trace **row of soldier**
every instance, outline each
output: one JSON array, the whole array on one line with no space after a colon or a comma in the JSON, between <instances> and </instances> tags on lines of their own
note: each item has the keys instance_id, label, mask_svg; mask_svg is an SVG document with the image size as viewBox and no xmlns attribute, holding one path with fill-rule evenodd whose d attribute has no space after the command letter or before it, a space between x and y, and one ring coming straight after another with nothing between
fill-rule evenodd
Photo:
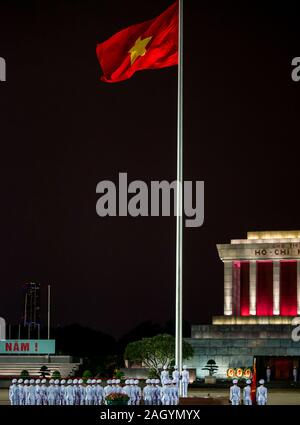
<instances>
[{"instance_id":1,"label":"row of soldier","mask_svg":"<svg viewBox=\"0 0 300 425\"><path fill-rule=\"evenodd\" d=\"M120 380L116 379L108 380L106 386L102 386L102 381L99 379L88 379L85 385L83 379L78 379L58 380L50 379L48 385L46 379L24 379L13 379L9 391L9 398L11 405L100 405L105 403L105 399L109 394L116 393L126 394L129 398L128 405L139 405L143 398L144 404L148 404L158 405L162 404L167 405L174 405L178 404L178 383L174 380L169 380L165 379L161 387L159 379L148 379L145 386L142 391L138 380L131 379L127 379L124 386L120 386Z\"/></svg>"},{"instance_id":2,"label":"row of soldier","mask_svg":"<svg viewBox=\"0 0 300 425\"><path fill-rule=\"evenodd\" d=\"M231 382L234 384L230 387L230 396L229 398L232 405L240 405L243 400L243 405L252 405L252 395L251 380L246 380L246 385L243 389L243 392L241 392L241 388L238 385L238 381L239 380L235 379ZM265 382L263 378L259 381L259 385L256 389L256 401L257 405L266 405L267 403L268 393L267 389L264 385Z\"/></svg>"}]
</instances>

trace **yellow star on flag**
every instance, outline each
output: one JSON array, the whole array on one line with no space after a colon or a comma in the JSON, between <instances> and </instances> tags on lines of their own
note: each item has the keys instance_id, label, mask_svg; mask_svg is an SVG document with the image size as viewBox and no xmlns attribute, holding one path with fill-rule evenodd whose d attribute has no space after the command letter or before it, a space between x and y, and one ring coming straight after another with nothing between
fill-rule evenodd
<instances>
[{"instance_id":1,"label":"yellow star on flag","mask_svg":"<svg viewBox=\"0 0 300 425\"><path fill-rule=\"evenodd\" d=\"M152 38L152 36L149 37L145 38L142 40L140 36L136 41L134 45L129 51L128 53L130 53L131 57L131 66L135 62L138 57L143 56L147 53L146 47Z\"/></svg>"}]
</instances>

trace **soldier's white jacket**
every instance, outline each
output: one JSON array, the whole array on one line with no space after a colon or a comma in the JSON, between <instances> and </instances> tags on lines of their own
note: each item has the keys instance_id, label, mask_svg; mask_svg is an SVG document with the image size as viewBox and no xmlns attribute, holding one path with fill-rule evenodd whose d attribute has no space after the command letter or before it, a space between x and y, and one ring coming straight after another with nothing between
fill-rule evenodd
<instances>
[{"instance_id":1,"label":"soldier's white jacket","mask_svg":"<svg viewBox=\"0 0 300 425\"><path fill-rule=\"evenodd\" d=\"M230 387L230 401L236 401L236 400L240 401L241 396L241 392L240 387L236 386L238 385L234 385Z\"/></svg>"}]
</instances>

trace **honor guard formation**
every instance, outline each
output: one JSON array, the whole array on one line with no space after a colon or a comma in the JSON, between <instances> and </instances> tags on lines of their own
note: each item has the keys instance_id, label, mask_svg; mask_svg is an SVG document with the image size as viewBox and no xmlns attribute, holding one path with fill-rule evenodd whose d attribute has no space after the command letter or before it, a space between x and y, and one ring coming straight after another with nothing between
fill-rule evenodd
<instances>
[{"instance_id":1,"label":"honor guard formation","mask_svg":"<svg viewBox=\"0 0 300 425\"><path fill-rule=\"evenodd\" d=\"M13 379L9 391L9 400L12 405L100 405L106 403L106 397L112 394L121 394L128 397L128 405L139 405L141 402L147 405L177 405L179 402L179 395L178 390L179 382L182 381L182 388L186 398L189 379L189 373L186 366L183 367L183 371L181 375L175 365L171 380L166 366L161 373L161 379L147 379L142 390L137 379L125 379L125 385L121 385L120 379L115 379L107 380L105 387L102 383L101 379L88 379L85 384L82 379L63 379L59 380L50 379L49 382L45 379Z\"/></svg>"},{"instance_id":2,"label":"honor guard formation","mask_svg":"<svg viewBox=\"0 0 300 425\"><path fill-rule=\"evenodd\" d=\"M252 389L251 388L251 380L246 380L246 385L243 390L242 395L241 394L241 389L238 385L238 381L239 380L235 379L231 382L234 384L230 387L230 396L229 398L232 405L240 405L242 401L244 405L253 405L251 394ZM266 405L267 403L268 393L267 389L264 385L265 382L263 378L259 381L259 385L256 389L256 405Z\"/></svg>"}]
</instances>

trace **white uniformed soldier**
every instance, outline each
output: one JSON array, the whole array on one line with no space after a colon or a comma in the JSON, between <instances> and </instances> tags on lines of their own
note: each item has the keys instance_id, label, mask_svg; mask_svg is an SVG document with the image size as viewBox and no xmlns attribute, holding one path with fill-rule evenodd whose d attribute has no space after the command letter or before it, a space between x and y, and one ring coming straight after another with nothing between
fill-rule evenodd
<instances>
[{"instance_id":1,"label":"white uniformed soldier","mask_svg":"<svg viewBox=\"0 0 300 425\"><path fill-rule=\"evenodd\" d=\"M75 392L72 379L68 379L66 388L65 389L65 395L66 405L74 405L75 401Z\"/></svg>"},{"instance_id":2,"label":"white uniformed soldier","mask_svg":"<svg viewBox=\"0 0 300 425\"><path fill-rule=\"evenodd\" d=\"M36 405L42 405L42 398L40 382L41 382L40 379L36 379L35 384L35 391Z\"/></svg>"},{"instance_id":3,"label":"white uniformed soldier","mask_svg":"<svg viewBox=\"0 0 300 425\"><path fill-rule=\"evenodd\" d=\"M161 405L161 390L160 381L159 379L155 379L154 395L154 399L155 405Z\"/></svg>"},{"instance_id":4,"label":"white uniformed soldier","mask_svg":"<svg viewBox=\"0 0 300 425\"><path fill-rule=\"evenodd\" d=\"M41 395L41 399L42 405L46 405L48 404L47 395L47 389L46 382L47 382L45 378L43 380L42 378L40 390Z\"/></svg>"},{"instance_id":5,"label":"white uniformed soldier","mask_svg":"<svg viewBox=\"0 0 300 425\"><path fill-rule=\"evenodd\" d=\"M19 405L25 405L25 394L23 382L23 379L20 378L18 381L18 393L19 401Z\"/></svg>"},{"instance_id":6,"label":"white uniformed soldier","mask_svg":"<svg viewBox=\"0 0 300 425\"><path fill-rule=\"evenodd\" d=\"M132 404L131 403L130 399L131 395L131 390L130 381L131 380L127 379L125 381L125 386L123 387L123 391L129 398L128 405Z\"/></svg>"},{"instance_id":7,"label":"white uniformed soldier","mask_svg":"<svg viewBox=\"0 0 300 425\"><path fill-rule=\"evenodd\" d=\"M83 384L83 380L81 379L79 379L78 384L78 389L79 395L80 405L84 405L85 403L85 388Z\"/></svg>"},{"instance_id":8,"label":"white uniformed soldier","mask_svg":"<svg viewBox=\"0 0 300 425\"><path fill-rule=\"evenodd\" d=\"M55 405L56 401L56 390L54 386L54 380L52 379L50 379L48 388L47 389L47 404L50 405Z\"/></svg>"},{"instance_id":9,"label":"white uniformed soldier","mask_svg":"<svg viewBox=\"0 0 300 425\"><path fill-rule=\"evenodd\" d=\"M98 379L96 383L95 394L96 405L101 405L103 401L103 388L101 384L101 379Z\"/></svg>"},{"instance_id":10,"label":"white uniformed soldier","mask_svg":"<svg viewBox=\"0 0 300 425\"><path fill-rule=\"evenodd\" d=\"M143 389L142 394L143 392L143 397L144 403L145 405L149 405L153 404L152 401L152 393L153 391L151 385L150 386L151 380L147 378L145 382L146 384Z\"/></svg>"},{"instance_id":11,"label":"white uniformed soldier","mask_svg":"<svg viewBox=\"0 0 300 425\"><path fill-rule=\"evenodd\" d=\"M178 389L178 385L177 380L174 379L171 383L170 388L171 386L171 404L174 405L178 405L179 399Z\"/></svg>"},{"instance_id":12,"label":"white uniformed soldier","mask_svg":"<svg viewBox=\"0 0 300 425\"><path fill-rule=\"evenodd\" d=\"M252 405L251 392L251 380L247 379L249 380L246 380L246 385L243 390L243 404L246 405Z\"/></svg>"},{"instance_id":13,"label":"white uniformed soldier","mask_svg":"<svg viewBox=\"0 0 300 425\"><path fill-rule=\"evenodd\" d=\"M161 401L162 405L170 405L171 400L170 387L170 382L169 380L165 380L161 390Z\"/></svg>"},{"instance_id":14,"label":"white uniformed soldier","mask_svg":"<svg viewBox=\"0 0 300 425\"><path fill-rule=\"evenodd\" d=\"M28 388L27 397L27 405L35 405L36 403L35 385L35 383L34 379L30 379L29 384L30 384Z\"/></svg>"},{"instance_id":15,"label":"white uniformed soldier","mask_svg":"<svg viewBox=\"0 0 300 425\"><path fill-rule=\"evenodd\" d=\"M241 396L241 392L240 387L237 385L239 380L235 379L231 382L234 384L230 387L230 398L229 396L232 405L238 405L240 404Z\"/></svg>"},{"instance_id":16,"label":"white uniformed soldier","mask_svg":"<svg viewBox=\"0 0 300 425\"><path fill-rule=\"evenodd\" d=\"M265 382L262 378L259 382L260 386L258 388L257 386L256 395L256 401L258 405L266 405L267 403L267 399L268 395L267 393L267 389L264 385Z\"/></svg>"},{"instance_id":17,"label":"white uniformed soldier","mask_svg":"<svg viewBox=\"0 0 300 425\"><path fill-rule=\"evenodd\" d=\"M24 404L27 405L28 399L29 381L30 380L26 379L24 381Z\"/></svg>"},{"instance_id":18,"label":"white uniformed soldier","mask_svg":"<svg viewBox=\"0 0 300 425\"><path fill-rule=\"evenodd\" d=\"M85 404L87 405L91 405L93 404L94 396L94 391L92 385L92 381L93 380L89 379L87 381L87 386L85 388Z\"/></svg>"},{"instance_id":19,"label":"white uniformed soldier","mask_svg":"<svg viewBox=\"0 0 300 425\"><path fill-rule=\"evenodd\" d=\"M168 372L167 367L165 364L163 367L163 371L161 371L161 376L160 378L163 385L165 380L166 381L169 380L169 370Z\"/></svg>"},{"instance_id":20,"label":"white uniformed soldier","mask_svg":"<svg viewBox=\"0 0 300 425\"><path fill-rule=\"evenodd\" d=\"M183 365L183 370L181 374L182 384L182 397L187 397L188 390L189 378L189 372L186 365Z\"/></svg>"},{"instance_id":21,"label":"white uniformed soldier","mask_svg":"<svg viewBox=\"0 0 300 425\"><path fill-rule=\"evenodd\" d=\"M19 398L18 393L19 395L19 390L17 384L17 379L13 379L12 382L12 383L9 388L9 398L11 405L18 405L19 403Z\"/></svg>"},{"instance_id":22,"label":"white uniformed soldier","mask_svg":"<svg viewBox=\"0 0 300 425\"><path fill-rule=\"evenodd\" d=\"M177 387L179 385L180 375L179 370L178 372L178 368L175 364L174 368L174 372L173 370L172 375L173 381L177 381L176 382Z\"/></svg>"},{"instance_id":23,"label":"white uniformed soldier","mask_svg":"<svg viewBox=\"0 0 300 425\"><path fill-rule=\"evenodd\" d=\"M140 404L140 401L142 397L142 391L140 386L139 385L139 381L137 378L134 382L135 388L135 394L136 392L135 398L136 400L135 404L138 405Z\"/></svg>"}]
</instances>

